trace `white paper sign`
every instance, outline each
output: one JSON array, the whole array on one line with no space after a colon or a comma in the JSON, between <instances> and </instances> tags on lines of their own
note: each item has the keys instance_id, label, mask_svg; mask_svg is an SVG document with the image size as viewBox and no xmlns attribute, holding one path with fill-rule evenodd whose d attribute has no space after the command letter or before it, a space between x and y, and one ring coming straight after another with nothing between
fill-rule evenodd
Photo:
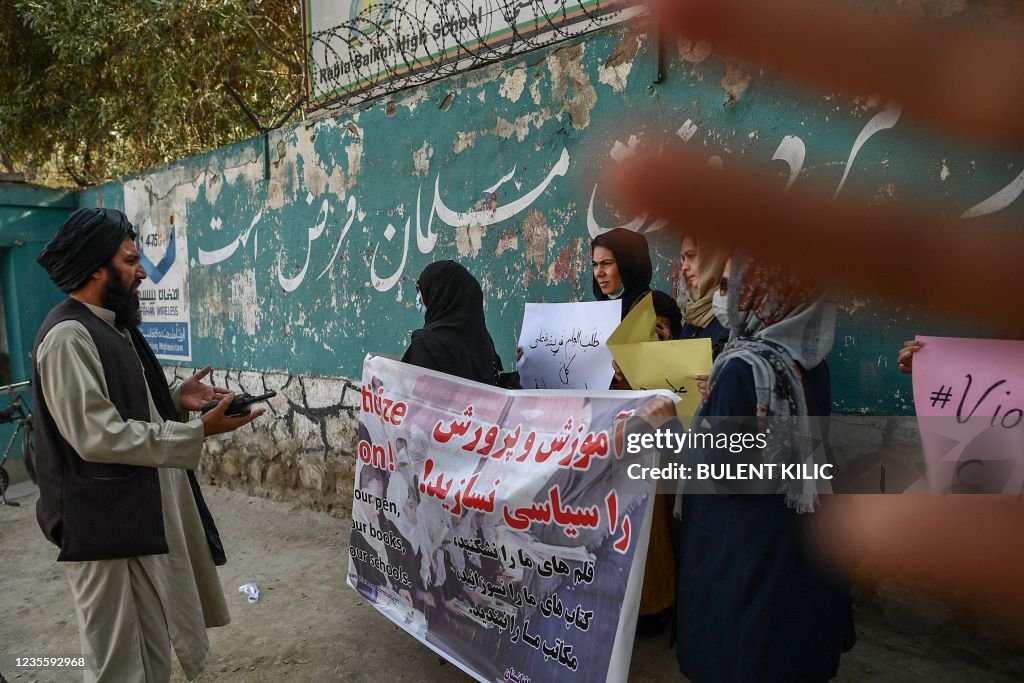
<instances>
[{"instance_id":1,"label":"white paper sign","mask_svg":"<svg viewBox=\"0 0 1024 683\"><path fill-rule=\"evenodd\" d=\"M613 377L612 356L606 345L607 339L619 324L621 317L621 300L572 303L527 303L519 345L523 352L518 368L523 389L607 389Z\"/></svg>"}]
</instances>

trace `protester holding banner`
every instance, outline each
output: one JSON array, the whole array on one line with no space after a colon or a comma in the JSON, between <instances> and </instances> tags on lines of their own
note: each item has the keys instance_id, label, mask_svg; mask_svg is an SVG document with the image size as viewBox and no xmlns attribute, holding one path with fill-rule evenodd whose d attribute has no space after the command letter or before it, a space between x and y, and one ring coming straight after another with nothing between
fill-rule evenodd
<instances>
[{"instance_id":1,"label":"protester holding banner","mask_svg":"<svg viewBox=\"0 0 1024 683\"><path fill-rule=\"evenodd\" d=\"M649 292L653 270L647 240L642 235L623 228L616 228L594 238L591 245L593 268L593 291L598 300L622 298L622 318ZM675 582L674 550L672 545L671 518L672 503L662 497L656 497L638 621L638 635L653 636L660 632L669 622L674 597L672 587ZM676 304L674 313L662 302L661 312L655 311L659 318L664 317L668 324L664 326L672 332L672 319L681 317ZM627 390L631 388L617 366L611 389Z\"/></svg>"},{"instance_id":2,"label":"protester holding banner","mask_svg":"<svg viewBox=\"0 0 1024 683\"><path fill-rule=\"evenodd\" d=\"M836 675L840 656L855 642L849 589L846 582L826 574L802 540L808 518L798 513L812 511L818 502L814 483L785 482L782 495L686 495L683 500L678 591L677 656L682 672L695 683L757 681L826 681ZM830 377L824 358L832 347L836 306L825 303L818 293L778 270L734 255L727 310L732 338L715 362L709 382L710 393L697 418L732 417L794 418L829 415L831 402ZM766 462L799 463L810 460L810 440L795 430L774 429L767 435Z\"/></svg>"},{"instance_id":3,"label":"protester holding banner","mask_svg":"<svg viewBox=\"0 0 1024 683\"><path fill-rule=\"evenodd\" d=\"M622 303L622 319L649 292L653 271L647 240L642 235L623 228L615 228L594 238L591 244L591 254L593 269L593 290L596 300L601 301L620 299ZM616 366L614 378L610 389L630 389L620 370Z\"/></svg>"},{"instance_id":4,"label":"protester holding banner","mask_svg":"<svg viewBox=\"0 0 1024 683\"><path fill-rule=\"evenodd\" d=\"M486 384L497 385L502 366L486 326L482 292L479 282L462 265L450 260L431 263L423 270L417 281L418 305L425 307L425 327L413 332L411 343L402 358L403 362Z\"/></svg>"}]
</instances>

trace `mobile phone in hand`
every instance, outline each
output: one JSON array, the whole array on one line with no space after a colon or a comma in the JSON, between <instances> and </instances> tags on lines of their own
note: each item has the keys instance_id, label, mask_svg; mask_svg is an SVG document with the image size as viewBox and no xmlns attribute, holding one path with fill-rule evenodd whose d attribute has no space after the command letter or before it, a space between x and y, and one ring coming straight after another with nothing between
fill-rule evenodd
<instances>
[{"instance_id":1,"label":"mobile phone in hand","mask_svg":"<svg viewBox=\"0 0 1024 683\"><path fill-rule=\"evenodd\" d=\"M238 417L248 415L250 411L250 406L254 403L269 400L277 395L277 391L272 391L259 395L253 395L246 393L237 394L224 414L230 417ZM201 407L200 412L204 414L218 405L220 401L212 401Z\"/></svg>"}]
</instances>

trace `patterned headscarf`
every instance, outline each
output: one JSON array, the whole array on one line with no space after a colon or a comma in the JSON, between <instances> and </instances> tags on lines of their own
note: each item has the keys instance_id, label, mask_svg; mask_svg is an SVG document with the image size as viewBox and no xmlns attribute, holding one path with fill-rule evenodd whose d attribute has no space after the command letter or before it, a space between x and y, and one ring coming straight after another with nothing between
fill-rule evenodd
<instances>
[{"instance_id":1,"label":"patterned headscarf","mask_svg":"<svg viewBox=\"0 0 1024 683\"><path fill-rule=\"evenodd\" d=\"M731 283L728 299L731 338L715 361L708 384L709 392L713 391L721 370L731 359L738 358L751 366L754 381L758 416L773 418L764 453L765 462L784 464L813 464L814 458L808 409L801 369L810 369L818 365L832 349L836 315L836 304L826 302L823 293L776 267L752 262L743 253L732 256ZM813 511L817 502L817 487L814 480L783 480L780 487L788 505L801 513Z\"/></svg>"}]
</instances>

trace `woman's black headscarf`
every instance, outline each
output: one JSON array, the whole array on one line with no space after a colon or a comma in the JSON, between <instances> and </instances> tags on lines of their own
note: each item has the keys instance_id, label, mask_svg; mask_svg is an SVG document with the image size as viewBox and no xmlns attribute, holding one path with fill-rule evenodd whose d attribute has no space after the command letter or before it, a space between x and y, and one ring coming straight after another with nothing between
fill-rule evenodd
<instances>
[{"instance_id":1,"label":"woman's black headscarf","mask_svg":"<svg viewBox=\"0 0 1024 683\"><path fill-rule=\"evenodd\" d=\"M642 235L623 228L615 228L593 239L591 245L591 256L595 247L605 247L614 254L625 291L621 297L623 318L636 303L649 291L652 277L652 267L647 240ZM598 301L604 301L610 298L601 291L595 276L593 280L593 291Z\"/></svg>"},{"instance_id":2,"label":"woman's black headscarf","mask_svg":"<svg viewBox=\"0 0 1024 683\"><path fill-rule=\"evenodd\" d=\"M669 319L669 325L672 339L679 339L682 334L682 313L675 299L668 294L658 290L652 290L653 304L656 316L661 317L665 317Z\"/></svg>"},{"instance_id":3,"label":"woman's black headscarf","mask_svg":"<svg viewBox=\"0 0 1024 683\"><path fill-rule=\"evenodd\" d=\"M425 326L413 332L412 341L401 361L486 384L495 384L496 369L501 367L485 322L482 291L479 283L461 264L449 260L432 263L425 268L417 281L422 299L426 306Z\"/></svg>"}]
</instances>

